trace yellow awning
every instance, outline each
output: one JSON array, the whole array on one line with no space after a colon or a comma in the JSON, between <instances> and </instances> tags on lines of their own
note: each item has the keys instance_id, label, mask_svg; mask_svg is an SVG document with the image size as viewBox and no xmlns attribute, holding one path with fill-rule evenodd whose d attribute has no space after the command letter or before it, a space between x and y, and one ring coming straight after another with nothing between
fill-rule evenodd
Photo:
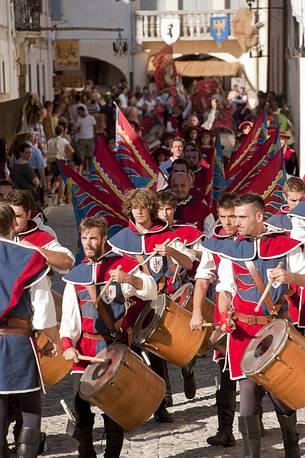
<instances>
[{"instance_id":1,"label":"yellow awning","mask_svg":"<svg viewBox=\"0 0 305 458\"><path fill-rule=\"evenodd\" d=\"M235 76L238 74L240 67L240 63L238 62L231 63L222 61L210 60L204 61L175 61L177 72L181 76L198 78L196 77L222 76ZM154 67L150 59L149 61L148 68L148 72L154 72Z\"/></svg>"}]
</instances>

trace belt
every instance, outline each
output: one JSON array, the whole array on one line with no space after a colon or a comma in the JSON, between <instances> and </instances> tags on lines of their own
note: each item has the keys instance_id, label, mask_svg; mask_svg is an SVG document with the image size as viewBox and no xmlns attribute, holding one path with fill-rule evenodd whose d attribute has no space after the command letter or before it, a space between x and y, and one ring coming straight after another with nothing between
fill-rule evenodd
<instances>
[{"instance_id":1,"label":"belt","mask_svg":"<svg viewBox=\"0 0 305 458\"><path fill-rule=\"evenodd\" d=\"M287 312L282 313L277 315L265 316L261 316L247 315L242 313L238 311L234 311L233 317L233 320L238 320L245 323L249 325L265 325L269 323L275 319L281 318L284 319L289 319L289 313Z\"/></svg>"},{"instance_id":2,"label":"belt","mask_svg":"<svg viewBox=\"0 0 305 458\"><path fill-rule=\"evenodd\" d=\"M33 337L33 331L31 325L31 317L9 317L4 321L0 322L0 335L7 336L20 336Z\"/></svg>"},{"instance_id":3,"label":"belt","mask_svg":"<svg viewBox=\"0 0 305 458\"><path fill-rule=\"evenodd\" d=\"M83 337L91 340L98 341L107 341L110 339L107 339L103 336L99 334L94 334L85 332L81 335L83 335Z\"/></svg>"},{"instance_id":4,"label":"belt","mask_svg":"<svg viewBox=\"0 0 305 458\"><path fill-rule=\"evenodd\" d=\"M12 328L6 327L4 328L0 328L0 336L22 336L31 337L34 335L32 330L29 328Z\"/></svg>"}]
</instances>

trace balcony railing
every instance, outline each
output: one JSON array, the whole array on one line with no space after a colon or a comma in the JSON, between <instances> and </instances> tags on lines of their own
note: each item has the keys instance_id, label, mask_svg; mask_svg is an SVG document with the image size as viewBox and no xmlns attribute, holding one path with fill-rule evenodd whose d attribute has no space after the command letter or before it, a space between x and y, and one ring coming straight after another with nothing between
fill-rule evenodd
<instances>
[{"instance_id":1,"label":"balcony railing","mask_svg":"<svg viewBox=\"0 0 305 458\"><path fill-rule=\"evenodd\" d=\"M13 0L14 7L15 23L15 27L17 31L40 31L40 15L42 11L42 0Z\"/></svg>"},{"instance_id":2,"label":"balcony railing","mask_svg":"<svg viewBox=\"0 0 305 458\"><path fill-rule=\"evenodd\" d=\"M204 10L196 11L192 10L168 11L136 11L136 34L137 42L141 43L144 41L162 41L161 34L161 18L164 17L178 18L180 25L180 35L179 39L184 40L211 40L212 38L210 34L210 18L214 16L229 16L230 20L230 31L233 14L237 11L225 9L227 10ZM230 34L229 39L234 38Z\"/></svg>"}]
</instances>

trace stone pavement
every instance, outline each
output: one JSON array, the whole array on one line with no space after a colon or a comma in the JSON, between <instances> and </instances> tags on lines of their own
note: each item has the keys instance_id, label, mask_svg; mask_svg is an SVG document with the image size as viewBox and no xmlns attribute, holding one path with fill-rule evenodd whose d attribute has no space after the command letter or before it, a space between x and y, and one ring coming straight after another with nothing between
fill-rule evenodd
<instances>
[{"instance_id":1,"label":"stone pavement","mask_svg":"<svg viewBox=\"0 0 305 458\"><path fill-rule=\"evenodd\" d=\"M165 458L242 457L241 437L237 429L237 418L234 423L234 433L238 444L233 448L211 447L205 442L208 436L215 433L217 428L217 417L215 405L215 393L218 370L217 365L212 362L210 355L197 360L195 371L198 389L195 399L189 401L184 397L183 386L179 368L170 365L169 369L174 397L174 406L169 409L174 415L175 420L173 424L158 424L152 418L143 426L134 432L127 433L121 458ZM47 387L47 395L43 397L43 416L42 427L47 433L47 443L48 449L43 456L51 458L73 457L77 456L76 449L77 443L65 434L66 418L59 403L60 399L65 399L68 405L72 408L72 388L68 375L62 382L55 386ZM270 402L266 395L263 401L264 414L263 418L266 434L262 441L262 457L274 458L284 456L281 444L281 436L278 424ZM51 208L48 214L49 224L55 229L62 244L66 245L75 252L77 239L73 216L73 209L69 206ZM103 430L103 421L99 410L94 408L96 415L94 434L96 450L99 457L103 456L101 445ZM301 440L302 456L305 456L305 409L298 411L299 431ZM60 281L56 276L55 281L55 289L62 290Z\"/></svg>"}]
</instances>

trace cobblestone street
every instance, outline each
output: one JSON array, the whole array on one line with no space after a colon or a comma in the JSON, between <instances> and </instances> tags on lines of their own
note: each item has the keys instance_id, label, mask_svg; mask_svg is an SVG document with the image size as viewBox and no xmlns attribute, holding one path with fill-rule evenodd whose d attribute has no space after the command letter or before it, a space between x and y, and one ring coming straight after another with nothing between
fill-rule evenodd
<instances>
[{"instance_id":1,"label":"cobblestone street","mask_svg":"<svg viewBox=\"0 0 305 458\"><path fill-rule=\"evenodd\" d=\"M237 440L236 447L227 449L211 447L206 443L206 438L217 431L217 420L215 404L215 395L218 370L217 365L212 362L210 355L197 360L195 370L198 389L195 399L187 401L183 392L183 385L179 369L170 365L170 376L174 396L174 406L169 409L174 415L175 420L173 424L158 424L152 418L142 427L134 432L126 434L122 457L143 458L161 458L174 457L178 458L225 457L242 457L242 451L241 437L237 429L237 418L235 418L234 433ZM76 448L78 443L65 434L66 424L66 418L59 403L62 398L72 407L72 387L68 375L62 382L55 386L47 388L47 395L43 397L43 428L47 433L47 443L48 449L44 457L68 457L77 456ZM60 242L75 251L77 241L72 206L50 208L48 213L49 223L56 231ZM281 436L278 423L267 396L264 397L263 404L264 415L263 420L266 432L262 440L262 457L283 457L284 453L281 445ZM99 457L103 456L101 444L103 432L103 422L99 409L94 409L96 416L94 433L95 447ZM300 436L301 440L302 456L305 456L305 411L303 408L298 414ZM56 276L55 281L55 288L61 292L63 286Z\"/></svg>"}]
</instances>

